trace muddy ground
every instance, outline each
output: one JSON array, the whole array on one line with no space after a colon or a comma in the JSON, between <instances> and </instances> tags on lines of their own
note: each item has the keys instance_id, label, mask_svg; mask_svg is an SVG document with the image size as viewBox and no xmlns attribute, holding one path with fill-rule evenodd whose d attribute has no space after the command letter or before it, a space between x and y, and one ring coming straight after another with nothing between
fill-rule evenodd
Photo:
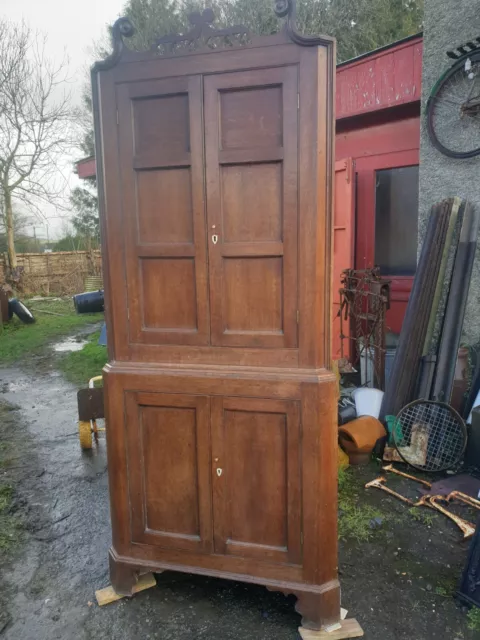
<instances>
[{"instance_id":1,"label":"muddy ground","mask_svg":"<svg viewBox=\"0 0 480 640\"><path fill-rule=\"evenodd\" d=\"M14 511L23 524L13 550L0 566L0 636L6 640L129 640L133 638L171 640L292 640L299 637L297 630L300 620L293 607L293 600L260 587L173 573L159 575L157 588L101 609L94 602L94 591L108 584L107 552L110 541L106 451L104 439L91 454L81 453L76 433L76 388L64 381L55 368L57 356L48 348L42 356L0 370L0 441L8 442L8 467L1 479L15 487ZM363 491L362 484L376 475L375 466L355 472L360 498L381 511L380 523L369 542L342 541L340 555L342 603L363 626L367 640L469 640L480 637L480 633L468 631L466 614L451 597L465 560L466 548L456 527L439 516L427 523L415 520L401 504L376 490ZM415 496L407 480L390 483Z\"/></svg>"}]
</instances>

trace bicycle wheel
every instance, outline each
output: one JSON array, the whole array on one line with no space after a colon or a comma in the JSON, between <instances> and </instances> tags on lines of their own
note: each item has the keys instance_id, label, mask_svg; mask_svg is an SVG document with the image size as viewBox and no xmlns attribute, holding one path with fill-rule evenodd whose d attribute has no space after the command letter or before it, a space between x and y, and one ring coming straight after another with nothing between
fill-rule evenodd
<instances>
[{"instance_id":1,"label":"bicycle wheel","mask_svg":"<svg viewBox=\"0 0 480 640\"><path fill-rule=\"evenodd\" d=\"M462 58L443 74L433 88L426 106L427 129L432 143L436 148L448 157L462 159L471 158L480 154L480 50Z\"/></svg>"}]
</instances>

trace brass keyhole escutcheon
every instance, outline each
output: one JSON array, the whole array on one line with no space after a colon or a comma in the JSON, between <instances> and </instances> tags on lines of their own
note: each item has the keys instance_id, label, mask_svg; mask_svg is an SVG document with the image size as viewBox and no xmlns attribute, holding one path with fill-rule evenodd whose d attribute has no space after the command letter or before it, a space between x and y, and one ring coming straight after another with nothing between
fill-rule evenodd
<instances>
[{"instance_id":1,"label":"brass keyhole escutcheon","mask_svg":"<svg viewBox=\"0 0 480 640\"><path fill-rule=\"evenodd\" d=\"M223 470L221 468L217 468L216 471L218 477L220 477L222 474Z\"/></svg>"}]
</instances>

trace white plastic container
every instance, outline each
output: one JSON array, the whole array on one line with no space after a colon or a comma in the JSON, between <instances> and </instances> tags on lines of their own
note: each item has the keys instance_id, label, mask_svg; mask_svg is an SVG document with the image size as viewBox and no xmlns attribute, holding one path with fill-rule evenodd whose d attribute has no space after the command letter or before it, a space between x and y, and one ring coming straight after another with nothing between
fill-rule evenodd
<instances>
[{"instance_id":1,"label":"white plastic container","mask_svg":"<svg viewBox=\"0 0 480 640\"><path fill-rule=\"evenodd\" d=\"M367 415L378 419L383 398L384 392L380 390L371 388L358 388L353 392L352 396L355 402L357 416L359 417Z\"/></svg>"}]
</instances>

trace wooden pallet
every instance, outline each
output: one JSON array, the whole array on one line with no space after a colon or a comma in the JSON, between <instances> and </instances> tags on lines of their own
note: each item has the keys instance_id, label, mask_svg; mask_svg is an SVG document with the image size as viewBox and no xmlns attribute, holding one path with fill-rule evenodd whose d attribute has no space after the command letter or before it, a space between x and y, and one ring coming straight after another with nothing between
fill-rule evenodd
<instances>
[{"instance_id":1,"label":"wooden pallet","mask_svg":"<svg viewBox=\"0 0 480 640\"><path fill-rule=\"evenodd\" d=\"M107 587L96 591L95 593L98 605L103 606L119 600L125 597L116 593L111 585ZM156 586L156 579L152 573L148 573L139 577L137 584L133 588L133 595L149 588Z\"/></svg>"},{"instance_id":2,"label":"wooden pallet","mask_svg":"<svg viewBox=\"0 0 480 640\"><path fill-rule=\"evenodd\" d=\"M299 632L303 640L343 640L353 638L364 637L364 632L356 619L341 620L340 626L341 627L333 631L319 630L321 631L313 631L300 627Z\"/></svg>"}]
</instances>

